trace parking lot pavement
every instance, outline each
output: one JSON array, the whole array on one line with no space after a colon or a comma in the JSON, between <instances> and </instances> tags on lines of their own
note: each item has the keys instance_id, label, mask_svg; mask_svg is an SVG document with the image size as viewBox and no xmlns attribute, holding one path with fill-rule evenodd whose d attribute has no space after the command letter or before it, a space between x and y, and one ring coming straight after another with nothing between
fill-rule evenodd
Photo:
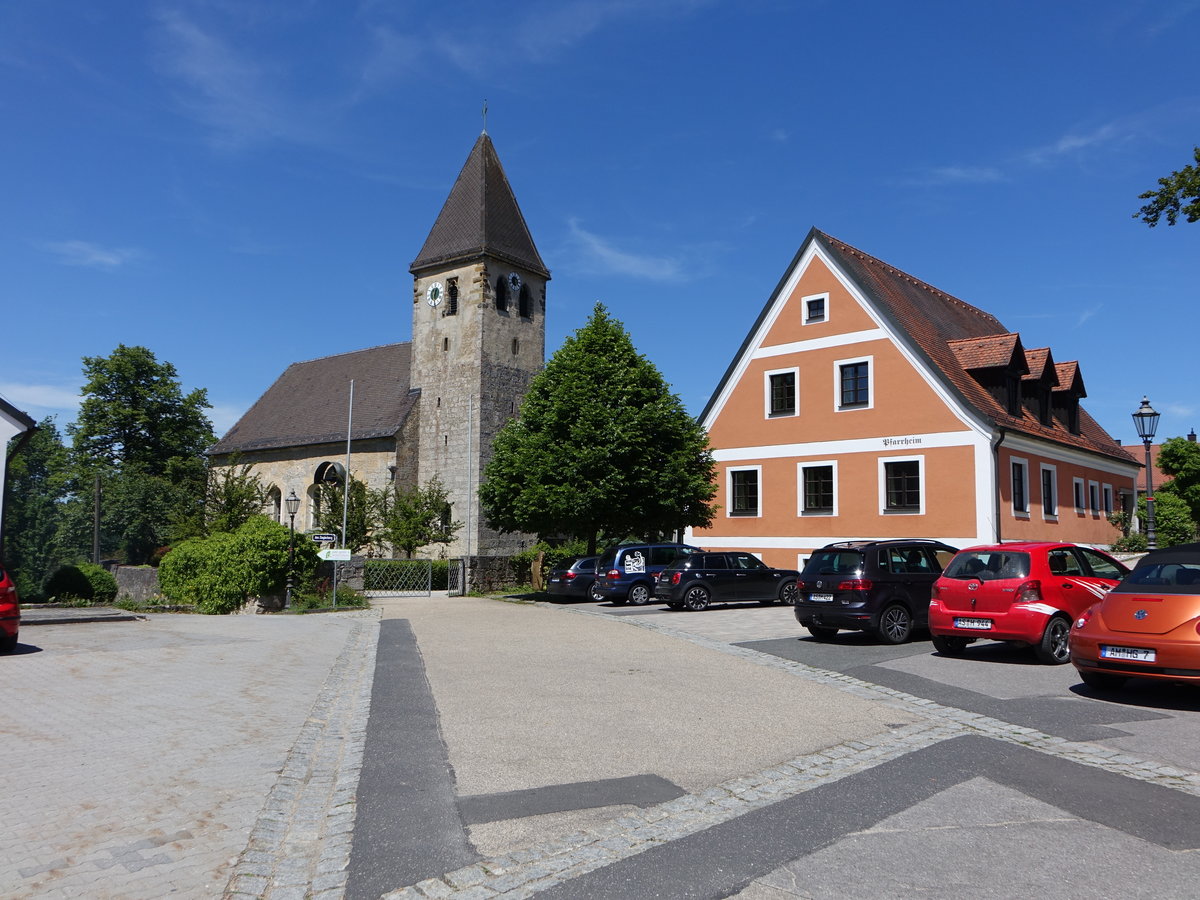
<instances>
[{"instance_id":1,"label":"parking lot pavement","mask_svg":"<svg viewBox=\"0 0 1200 900\"><path fill-rule=\"evenodd\" d=\"M827 646L801 639L798 627L782 638L781 609L715 609L688 616L585 604L501 606L441 608L433 616L417 605L389 612L411 622L439 714L462 827L477 858L453 870L397 885L387 898L506 896L559 898L728 897L769 900L794 897L1025 896L1033 892L1075 897L1143 892L1148 883L1162 896L1191 896L1200 837L1200 777L1195 768L1112 748L1107 742L1133 737L1126 724L1168 725L1175 715L1073 693L1061 699L1051 681L1065 677L1063 669L994 668L990 690L963 689L922 671L933 655L927 642L886 648L861 639ZM655 802L533 814L529 796L510 807L513 818L480 827L465 816L483 797L512 803L522 784L557 797L573 788L582 796L597 785L568 779L613 773L603 766L610 758L631 762L684 790L674 799ZM762 747L795 747L798 755L764 767L754 753L708 768L709 757L746 734L746 706L753 706ZM1068 727L1090 736L1065 737L1004 718L1010 712L1054 722L1034 700L1054 705L1066 699ZM842 707L881 713L884 727L866 735L839 733ZM656 640L594 625L595 621L651 634ZM771 742L799 731L810 743ZM755 678L753 669L777 673L783 680ZM473 620L478 634L465 642L460 639Z\"/></svg>"},{"instance_id":2,"label":"parking lot pavement","mask_svg":"<svg viewBox=\"0 0 1200 900\"><path fill-rule=\"evenodd\" d=\"M0 658L0 680L7 696L0 708L0 757L5 761L4 826L0 831L0 880L4 897L220 897L235 876L256 896L289 896L300 883L311 887L321 875L343 878L350 839L341 837L341 864L326 856L324 873L318 843L338 847L338 836L328 828L330 806L354 795L337 795L338 773L357 772L341 734L322 744L327 724L314 718L354 710L356 691L366 698L370 684L352 676L373 655L377 616L371 612L298 617L155 615L142 621L40 626L23 630L17 653ZM350 735L354 724L343 714L340 726Z\"/></svg>"}]
</instances>

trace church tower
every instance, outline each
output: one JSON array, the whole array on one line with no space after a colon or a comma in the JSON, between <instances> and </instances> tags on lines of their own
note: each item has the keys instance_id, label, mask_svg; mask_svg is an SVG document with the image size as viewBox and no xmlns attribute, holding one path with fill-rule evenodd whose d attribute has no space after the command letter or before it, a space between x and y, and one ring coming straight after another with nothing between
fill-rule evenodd
<instances>
[{"instance_id":1,"label":"church tower","mask_svg":"<svg viewBox=\"0 0 1200 900\"><path fill-rule=\"evenodd\" d=\"M436 474L448 491L454 520L464 523L454 543L446 549L449 557L507 555L527 546L532 536L494 532L484 524L476 491L497 431L515 415L534 375L542 368L545 356L546 285L551 276L535 246L487 131L479 136L421 250L409 269L414 278L410 385L420 389L417 477L422 484Z\"/></svg>"}]
</instances>

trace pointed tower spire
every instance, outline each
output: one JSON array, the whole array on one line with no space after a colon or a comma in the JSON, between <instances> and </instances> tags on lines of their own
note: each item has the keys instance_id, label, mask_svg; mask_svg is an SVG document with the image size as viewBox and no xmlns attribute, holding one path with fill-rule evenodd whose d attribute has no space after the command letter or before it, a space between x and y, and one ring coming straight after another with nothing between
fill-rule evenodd
<instances>
[{"instance_id":1,"label":"pointed tower spire","mask_svg":"<svg viewBox=\"0 0 1200 900\"><path fill-rule=\"evenodd\" d=\"M409 268L417 276L428 270L469 262L487 256L510 263L549 279L549 273L537 250L487 131L478 138L420 252Z\"/></svg>"}]
</instances>

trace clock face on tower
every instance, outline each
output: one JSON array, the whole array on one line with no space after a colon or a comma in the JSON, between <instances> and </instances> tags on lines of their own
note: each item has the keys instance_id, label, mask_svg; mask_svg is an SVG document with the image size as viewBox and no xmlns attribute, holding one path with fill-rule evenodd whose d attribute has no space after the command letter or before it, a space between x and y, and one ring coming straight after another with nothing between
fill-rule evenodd
<instances>
[{"instance_id":1,"label":"clock face on tower","mask_svg":"<svg viewBox=\"0 0 1200 900\"><path fill-rule=\"evenodd\" d=\"M430 307L437 307L442 301L444 293L442 283L435 281L428 286L426 292L426 301Z\"/></svg>"},{"instance_id":2,"label":"clock face on tower","mask_svg":"<svg viewBox=\"0 0 1200 900\"><path fill-rule=\"evenodd\" d=\"M514 293L514 294L519 293L522 282L519 273L513 272L508 275L508 283L510 291Z\"/></svg>"}]
</instances>

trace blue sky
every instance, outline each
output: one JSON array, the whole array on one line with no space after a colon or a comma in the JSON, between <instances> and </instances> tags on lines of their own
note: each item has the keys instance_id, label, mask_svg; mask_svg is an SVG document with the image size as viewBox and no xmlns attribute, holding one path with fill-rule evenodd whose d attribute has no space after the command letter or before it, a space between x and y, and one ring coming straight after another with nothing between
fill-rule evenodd
<instances>
[{"instance_id":1,"label":"blue sky","mask_svg":"<svg viewBox=\"0 0 1200 900\"><path fill-rule=\"evenodd\" d=\"M1200 0L1044 0L1008 3L659 0L565 0L523 3L254 0L80 1L9 0L0 6L0 295L5 333L0 394L32 415L73 419L83 356L108 355L119 343L144 345L177 368L185 388L207 387L218 433L227 429L291 362L410 338L411 289L408 270L482 126L480 108L488 100L488 127L553 281L549 285L547 349L552 353L602 300L697 415L812 225L998 316L1028 347L1051 346L1056 361L1080 360L1091 413L1121 441L1136 442L1130 416L1145 393L1163 415L1160 438L1200 426L1197 385L1200 223L1150 229L1131 217L1159 178L1187 164L1200 137L1200 83L1195 66Z\"/></svg>"}]
</instances>

